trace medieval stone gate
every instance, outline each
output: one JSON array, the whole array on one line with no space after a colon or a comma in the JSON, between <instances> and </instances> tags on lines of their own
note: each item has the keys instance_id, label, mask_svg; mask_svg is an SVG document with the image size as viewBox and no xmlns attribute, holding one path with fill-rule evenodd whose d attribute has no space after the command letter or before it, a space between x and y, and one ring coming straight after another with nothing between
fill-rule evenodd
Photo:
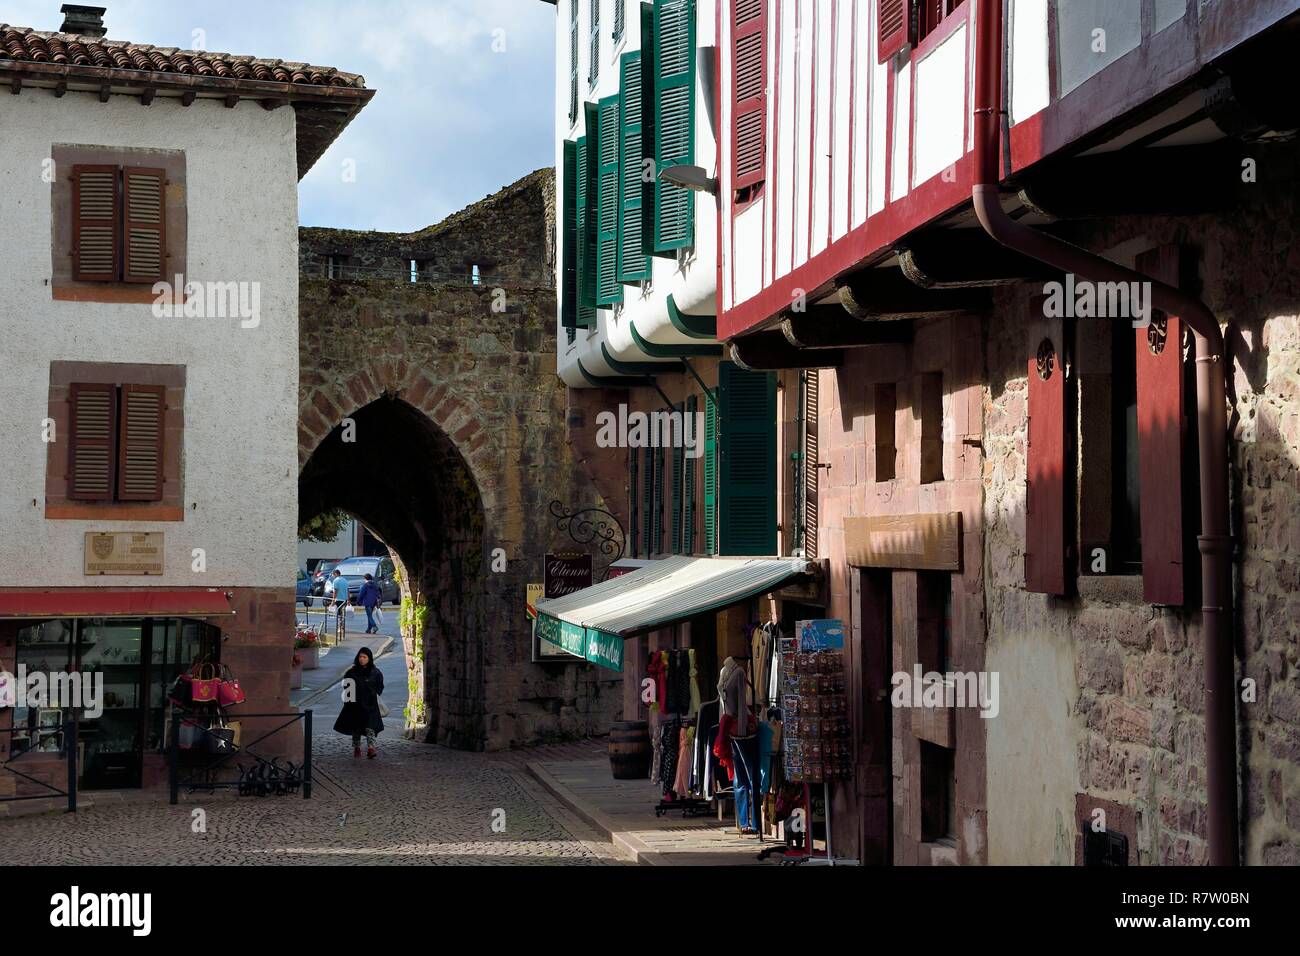
<instances>
[{"instance_id":1,"label":"medieval stone gate","mask_svg":"<svg viewBox=\"0 0 1300 956\"><path fill-rule=\"evenodd\" d=\"M602 503L565 441L565 390L555 373L554 225L550 217L553 175L544 169L422 232L402 235L307 228L301 230L299 489L300 521L339 507L365 523L390 547L402 575L402 627L410 679L411 725L419 738L464 749L493 749L605 731L621 710L621 680L589 664L534 664L525 606L526 584L541 579L545 552L575 547L548 511L552 499L577 508Z\"/></svg>"}]
</instances>

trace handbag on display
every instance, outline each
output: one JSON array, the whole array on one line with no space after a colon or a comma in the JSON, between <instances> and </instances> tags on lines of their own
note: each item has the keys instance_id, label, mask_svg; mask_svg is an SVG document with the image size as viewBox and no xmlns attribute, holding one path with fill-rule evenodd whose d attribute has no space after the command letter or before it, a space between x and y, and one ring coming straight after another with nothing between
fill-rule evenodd
<instances>
[{"instance_id":1,"label":"handbag on display","mask_svg":"<svg viewBox=\"0 0 1300 956\"><path fill-rule=\"evenodd\" d=\"M235 752L235 729L223 724L209 728L206 735L207 750L214 755L230 754Z\"/></svg>"},{"instance_id":2,"label":"handbag on display","mask_svg":"<svg viewBox=\"0 0 1300 956\"><path fill-rule=\"evenodd\" d=\"M209 663L203 663L191 672L192 703L209 703L217 700L220 685L221 681L217 677L215 666Z\"/></svg>"},{"instance_id":3,"label":"handbag on display","mask_svg":"<svg viewBox=\"0 0 1300 956\"><path fill-rule=\"evenodd\" d=\"M192 675L187 672L178 675L168 692L168 698L176 704L185 707L192 703L193 698L192 687Z\"/></svg>"},{"instance_id":4,"label":"handbag on display","mask_svg":"<svg viewBox=\"0 0 1300 956\"><path fill-rule=\"evenodd\" d=\"M238 680L234 675L228 665L222 665L217 697L218 703L224 707L245 702L245 694Z\"/></svg>"},{"instance_id":5,"label":"handbag on display","mask_svg":"<svg viewBox=\"0 0 1300 956\"><path fill-rule=\"evenodd\" d=\"M179 748L185 750L194 749L204 735L206 729L200 721L188 718L181 721L179 729L178 742Z\"/></svg>"}]
</instances>

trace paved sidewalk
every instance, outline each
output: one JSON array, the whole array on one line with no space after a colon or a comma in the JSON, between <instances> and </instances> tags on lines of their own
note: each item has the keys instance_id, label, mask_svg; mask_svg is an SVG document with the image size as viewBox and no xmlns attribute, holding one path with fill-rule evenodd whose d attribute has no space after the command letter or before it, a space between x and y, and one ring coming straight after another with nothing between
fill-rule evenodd
<instances>
[{"instance_id":1,"label":"paved sidewalk","mask_svg":"<svg viewBox=\"0 0 1300 956\"><path fill-rule=\"evenodd\" d=\"M683 818L678 812L656 817L654 809L660 798L659 789L648 780L614 780L607 757L578 759L566 754L567 759L530 761L526 768L549 792L595 830L611 841L629 860L646 865L721 865L780 864L780 855L763 862L757 859L761 850L774 844L771 840L760 843L756 837L740 837L732 816L720 823L715 815Z\"/></svg>"}]
</instances>

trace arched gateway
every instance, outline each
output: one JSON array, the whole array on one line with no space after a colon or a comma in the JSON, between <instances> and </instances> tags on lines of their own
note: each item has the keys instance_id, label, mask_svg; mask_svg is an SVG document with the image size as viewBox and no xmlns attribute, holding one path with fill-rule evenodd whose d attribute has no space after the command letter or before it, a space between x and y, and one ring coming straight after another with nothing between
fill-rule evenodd
<instances>
[{"instance_id":1,"label":"arched gateway","mask_svg":"<svg viewBox=\"0 0 1300 956\"><path fill-rule=\"evenodd\" d=\"M555 376L555 291L550 285L549 171L541 171L423 233L396 235L303 229L301 238L299 485L299 519L340 507L370 527L390 546L401 569L403 593L413 608L402 627L411 680L412 724L420 738L465 749L487 749L604 731L621 710L621 680L588 664L533 664L525 607L526 585L541 578L546 551L574 547L548 512L552 499L577 507L601 503L565 440L565 390Z\"/></svg>"}]
</instances>

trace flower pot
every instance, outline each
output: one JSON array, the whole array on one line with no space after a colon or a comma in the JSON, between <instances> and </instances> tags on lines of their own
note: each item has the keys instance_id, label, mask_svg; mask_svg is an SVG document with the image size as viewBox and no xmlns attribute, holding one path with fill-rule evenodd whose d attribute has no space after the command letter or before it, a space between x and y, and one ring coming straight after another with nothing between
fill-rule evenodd
<instances>
[{"instance_id":1,"label":"flower pot","mask_svg":"<svg viewBox=\"0 0 1300 956\"><path fill-rule=\"evenodd\" d=\"M290 690L302 688L302 680L303 668L300 666L291 666L290 679Z\"/></svg>"},{"instance_id":2,"label":"flower pot","mask_svg":"<svg viewBox=\"0 0 1300 956\"><path fill-rule=\"evenodd\" d=\"M305 670L319 669L319 647L312 647L310 648L300 648L296 652L302 659L302 669Z\"/></svg>"}]
</instances>

